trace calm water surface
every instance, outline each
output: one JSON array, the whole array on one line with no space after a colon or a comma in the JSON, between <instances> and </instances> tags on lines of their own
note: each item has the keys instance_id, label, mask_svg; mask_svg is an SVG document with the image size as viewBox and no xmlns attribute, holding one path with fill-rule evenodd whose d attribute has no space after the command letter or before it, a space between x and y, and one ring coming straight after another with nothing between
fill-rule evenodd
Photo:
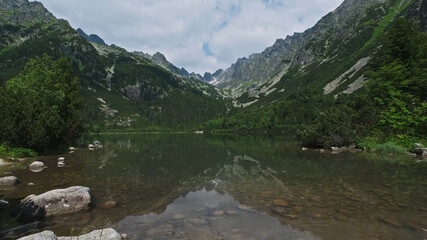
<instances>
[{"instance_id":1,"label":"calm water surface","mask_svg":"<svg viewBox=\"0 0 427 240\"><path fill-rule=\"evenodd\" d=\"M71 154L60 155L66 157L66 168L56 168L57 156L39 157L49 168L37 173L30 172L27 168L14 170L12 174L18 177L22 183L13 188L0 189L0 198L9 201L15 207L20 200L31 194L38 194L54 189L78 185L90 187L95 201L95 207L90 211L66 216L50 218L38 225L38 231L45 229L53 230L57 235L78 235L91 230L111 226L121 233L127 234L130 239L427 239L427 163L417 163L405 156L393 156L358 153L347 153L333 154L329 152L301 151L297 144L280 137L180 134L146 134L142 135L120 135L93 137L85 139L86 144L96 139L104 143L104 148L93 151L82 148ZM13 208L0 213L0 233L25 224L27 233L36 225L13 221ZM108 201L117 201L118 205L110 210L101 206ZM29 181L36 185L28 186Z\"/></svg>"}]
</instances>

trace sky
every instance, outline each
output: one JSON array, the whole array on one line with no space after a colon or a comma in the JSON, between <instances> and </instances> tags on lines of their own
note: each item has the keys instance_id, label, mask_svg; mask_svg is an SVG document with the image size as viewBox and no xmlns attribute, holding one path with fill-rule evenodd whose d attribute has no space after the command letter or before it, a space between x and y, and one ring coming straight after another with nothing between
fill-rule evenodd
<instances>
[{"instance_id":1,"label":"sky","mask_svg":"<svg viewBox=\"0 0 427 240\"><path fill-rule=\"evenodd\" d=\"M218 68L226 69L240 57L247 57L251 54L261 52L266 48L270 46L279 38L283 38L296 32L302 32L311 27L322 17L339 6L344 0L88 0L39 0L51 12L58 18L67 19L73 28L81 28L88 34L97 34L108 44L115 44L130 51L141 51L151 54L158 52L163 53L169 61L178 67L184 67L188 71L202 74L206 72L215 72Z\"/></svg>"}]
</instances>

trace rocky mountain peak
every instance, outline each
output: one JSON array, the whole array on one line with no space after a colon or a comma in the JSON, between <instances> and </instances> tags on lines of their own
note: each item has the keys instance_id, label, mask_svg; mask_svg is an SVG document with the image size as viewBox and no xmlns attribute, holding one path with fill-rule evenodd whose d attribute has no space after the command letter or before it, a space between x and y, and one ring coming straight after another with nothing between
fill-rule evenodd
<instances>
[{"instance_id":1,"label":"rocky mountain peak","mask_svg":"<svg viewBox=\"0 0 427 240\"><path fill-rule=\"evenodd\" d=\"M39 2L30 2L27 0L0 0L0 24L23 25L29 25L40 22L47 22L56 21L56 18Z\"/></svg>"},{"instance_id":2,"label":"rocky mountain peak","mask_svg":"<svg viewBox=\"0 0 427 240\"><path fill-rule=\"evenodd\" d=\"M102 38L95 34L91 34L89 35L84 32L81 28L77 28L79 29L75 30L89 42L95 43L103 45L107 45L106 44Z\"/></svg>"},{"instance_id":3,"label":"rocky mountain peak","mask_svg":"<svg viewBox=\"0 0 427 240\"><path fill-rule=\"evenodd\" d=\"M378 6L378 11L392 5L399 6L410 0L345 0L338 8L325 16L314 26L301 33L296 33L283 39L277 39L275 43L270 47L266 48L263 52L257 54L253 54L248 58L240 58L219 76L216 83L218 87L226 89L233 89L247 82L252 82L256 80L259 85L278 76L288 69L297 66L304 66L323 58L331 58L344 51L346 46L359 35L361 21L368 22L367 19L378 13L369 11ZM378 18L371 20L374 21L378 20Z\"/></svg>"},{"instance_id":4,"label":"rocky mountain peak","mask_svg":"<svg viewBox=\"0 0 427 240\"><path fill-rule=\"evenodd\" d=\"M166 64L164 63L168 62L166 58L162 53L158 52L157 52L152 56L151 60L156 63L160 64L161 63Z\"/></svg>"}]
</instances>

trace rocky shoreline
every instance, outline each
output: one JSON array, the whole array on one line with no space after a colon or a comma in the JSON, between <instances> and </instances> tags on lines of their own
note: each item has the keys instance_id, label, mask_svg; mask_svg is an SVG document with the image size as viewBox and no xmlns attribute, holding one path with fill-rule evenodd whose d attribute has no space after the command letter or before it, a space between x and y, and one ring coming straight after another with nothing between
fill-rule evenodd
<instances>
[{"instance_id":1,"label":"rocky shoreline","mask_svg":"<svg viewBox=\"0 0 427 240\"><path fill-rule=\"evenodd\" d=\"M32 194L24 198L16 208L16 214L14 214L17 220L23 222L31 222L36 223L32 229L39 229L38 220L42 220L48 217L71 214L83 211L88 211L94 206L93 197L90 188L82 186L73 186L63 189L54 189L38 195ZM19 240L59 239L62 240L112 240L121 239L122 237L118 232L111 228L107 228L93 231L89 233L78 236L68 236L58 237L53 232L48 230L38 233L19 238ZM13 190L15 185L22 184L16 176L5 176L0 178L0 189L9 189ZM40 161L34 161L27 166L29 171L37 173L43 171L46 167L44 163ZM6 234L5 238L15 238L23 233L29 232L26 230L26 224L16 228L18 233L11 231L8 233L4 232L1 234ZM9 202L0 199L0 211L4 211L12 206ZM98 140L93 143L88 145L88 149L92 151L103 147ZM58 157L57 168L65 167L65 157ZM116 207L117 202L110 201L105 204L108 209ZM78 149L70 146L69 150L71 154ZM12 174L10 171L6 174ZM13 162L8 164L13 165Z\"/></svg>"},{"instance_id":2,"label":"rocky shoreline","mask_svg":"<svg viewBox=\"0 0 427 240\"><path fill-rule=\"evenodd\" d=\"M333 154L336 154L344 152L357 153L361 152L365 152L369 151L366 149L362 149L358 148L354 145L350 146L338 147L331 147L327 150L323 148L314 148L302 147L301 149L302 151L306 151L313 150L317 152L324 153L328 151ZM427 148L425 148L422 144L418 143L414 143L412 147L412 151L405 153L408 155L415 158L418 161L427 161Z\"/></svg>"}]
</instances>

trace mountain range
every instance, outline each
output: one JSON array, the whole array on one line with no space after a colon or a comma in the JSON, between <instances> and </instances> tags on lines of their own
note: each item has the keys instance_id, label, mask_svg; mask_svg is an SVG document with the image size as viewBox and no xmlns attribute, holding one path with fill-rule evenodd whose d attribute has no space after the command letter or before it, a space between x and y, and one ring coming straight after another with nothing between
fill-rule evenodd
<instances>
[{"instance_id":1,"label":"mountain range","mask_svg":"<svg viewBox=\"0 0 427 240\"><path fill-rule=\"evenodd\" d=\"M0 84L18 75L22 70L26 62L32 57L47 54L54 58L67 57L71 62L75 73L80 79L86 105L84 112L86 128L90 130L126 128L143 129L158 127L177 129L198 128L206 121L247 109L260 109L267 105L274 105L295 94L304 94L308 91L336 97L355 93L365 85L369 61L379 46L378 38L388 27L393 20L402 17L414 22L421 32L427 32L427 3L423 0L345 0L339 7L322 18L316 25L302 33L296 33L283 39L277 39L273 45L267 48L263 52L240 58L227 69L205 74L189 73L186 69L177 67L168 61L164 55L158 52L153 55L141 52L130 52L116 45L107 45L102 38L95 34L87 34L81 29L74 30L66 20L55 18L41 3L24 0L0 0Z\"/></svg>"}]
</instances>

